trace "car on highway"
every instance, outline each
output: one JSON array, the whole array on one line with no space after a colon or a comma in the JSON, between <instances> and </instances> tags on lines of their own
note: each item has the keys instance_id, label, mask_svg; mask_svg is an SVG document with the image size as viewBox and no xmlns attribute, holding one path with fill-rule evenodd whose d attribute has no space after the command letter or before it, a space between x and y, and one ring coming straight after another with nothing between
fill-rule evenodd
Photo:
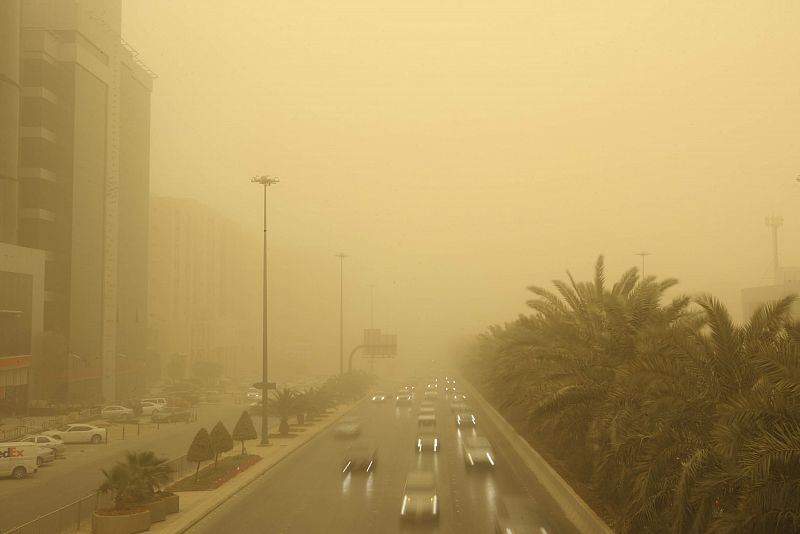
<instances>
[{"instance_id":1,"label":"car on highway","mask_svg":"<svg viewBox=\"0 0 800 534\"><path fill-rule=\"evenodd\" d=\"M498 499L496 507L495 524L495 534L525 534L529 533L540 534L547 534L553 531L543 517L544 515L535 502L524 496L503 496Z\"/></svg>"},{"instance_id":2,"label":"car on highway","mask_svg":"<svg viewBox=\"0 0 800 534\"><path fill-rule=\"evenodd\" d=\"M439 399L438 391L434 390L427 390L424 394L424 399L427 400L431 401L435 401Z\"/></svg>"},{"instance_id":3,"label":"car on highway","mask_svg":"<svg viewBox=\"0 0 800 534\"><path fill-rule=\"evenodd\" d=\"M101 417L108 420L112 420L130 418L134 418L134 410L130 408L124 406L118 405L110 405L102 408L101 413Z\"/></svg>"},{"instance_id":4,"label":"car on highway","mask_svg":"<svg viewBox=\"0 0 800 534\"><path fill-rule=\"evenodd\" d=\"M103 442L106 438L107 433L106 429L92 425L82 423L66 424L58 429L45 431L40 434L62 440L65 444L76 443L87 443L98 444Z\"/></svg>"},{"instance_id":5,"label":"car on highway","mask_svg":"<svg viewBox=\"0 0 800 534\"><path fill-rule=\"evenodd\" d=\"M412 404L412 396L410 393L401 391L396 396L396 405L408 405Z\"/></svg>"},{"instance_id":6,"label":"car on highway","mask_svg":"<svg viewBox=\"0 0 800 534\"><path fill-rule=\"evenodd\" d=\"M470 411L465 411L461 412L458 412L455 417L457 426L461 427L464 426L476 426L477 422L475 415Z\"/></svg>"},{"instance_id":7,"label":"car on highway","mask_svg":"<svg viewBox=\"0 0 800 534\"><path fill-rule=\"evenodd\" d=\"M415 448L415 450L418 454L427 451L438 452L440 447L439 432L434 428L422 427L418 430Z\"/></svg>"},{"instance_id":8,"label":"car on highway","mask_svg":"<svg viewBox=\"0 0 800 534\"><path fill-rule=\"evenodd\" d=\"M37 457L39 447L30 443L14 442L0 444L0 477L5 477L10 476L16 479L21 479L38 470L38 464Z\"/></svg>"},{"instance_id":9,"label":"car on highway","mask_svg":"<svg viewBox=\"0 0 800 534\"><path fill-rule=\"evenodd\" d=\"M371 402L382 403L386 401L386 394L382 391L375 391L377 392L373 392L370 398Z\"/></svg>"},{"instance_id":10,"label":"car on highway","mask_svg":"<svg viewBox=\"0 0 800 534\"><path fill-rule=\"evenodd\" d=\"M489 441L485 437L477 436L465 438L463 447L465 464L469 467L473 467L483 465L493 467L496 462L496 458Z\"/></svg>"},{"instance_id":11,"label":"car on highway","mask_svg":"<svg viewBox=\"0 0 800 534\"><path fill-rule=\"evenodd\" d=\"M455 414L462 413L466 413L470 411L469 407L466 403L462 402L459 402L450 404L450 409L451 413Z\"/></svg>"},{"instance_id":12,"label":"car on highway","mask_svg":"<svg viewBox=\"0 0 800 534\"><path fill-rule=\"evenodd\" d=\"M451 396L451 402L454 403L462 402L466 402L466 395L462 393L456 393Z\"/></svg>"},{"instance_id":13,"label":"car on highway","mask_svg":"<svg viewBox=\"0 0 800 534\"><path fill-rule=\"evenodd\" d=\"M406 480L400 512L401 521L437 520L439 514L438 497L434 473L426 471L416 471L408 474Z\"/></svg>"},{"instance_id":14,"label":"car on highway","mask_svg":"<svg viewBox=\"0 0 800 534\"><path fill-rule=\"evenodd\" d=\"M246 399L250 401L260 401L262 397L262 391L256 388L249 388L245 395Z\"/></svg>"},{"instance_id":15,"label":"car on highway","mask_svg":"<svg viewBox=\"0 0 800 534\"><path fill-rule=\"evenodd\" d=\"M374 441L370 440L354 442L346 451L342 464L342 473L355 472L364 472L369 473L375 469L377 457L377 447Z\"/></svg>"},{"instance_id":16,"label":"car on highway","mask_svg":"<svg viewBox=\"0 0 800 534\"><path fill-rule=\"evenodd\" d=\"M53 451L55 458L66 458L66 448L63 441L50 436L40 435L27 435L18 439L18 441L37 445L37 446L49 448Z\"/></svg>"},{"instance_id":17,"label":"car on highway","mask_svg":"<svg viewBox=\"0 0 800 534\"><path fill-rule=\"evenodd\" d=\"M148 401L140 401L139 405L141 410L142 415L149 416L153 414L153 412L158 410L159 405Z\"/></svg>"},{"instance_id":18,"label":"car on highway","mask_svg":"<svg viewBox=\"0 0 800 534\"><path fill-rule=\"evenodd\" d=\"M151 416L152 422L157 423L184 422L189 422L191 419L191 412L187 409L183 407L173 406L165 406L153 412Z\"/></svg>"},{"instance_id":19,"label":"car on highway","mask_svg":"<svg viewBox=\"0 0 800 534\"><path fill-rule=\"evenodd\" d=\"M421 413L418 417L417 426L418 430L421 429L431 429L431 430L436 428L436 418L435 414Z\"/></svg>"},{"instance_id":20,"label":"car on highway","mask_svg":"<svg viewBox=\"0 0 800 534\"><path fill-rule=\"evenodd\" d=\"M342 418L335 428L335 436L342 438L350 438L358 436L361 432L361 423L356 417L350 416Z\"/></svg>"}]
</instances>

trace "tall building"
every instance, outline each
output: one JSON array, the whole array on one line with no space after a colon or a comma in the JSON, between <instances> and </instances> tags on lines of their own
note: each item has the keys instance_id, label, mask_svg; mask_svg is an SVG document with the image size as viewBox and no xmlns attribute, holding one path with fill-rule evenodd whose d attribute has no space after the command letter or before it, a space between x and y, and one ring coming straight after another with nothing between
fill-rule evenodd
<instances>
[{"instance_id":1,"label":"tall building","mask_svg":"<svg viewBox=\"0 0 800 534\"><path fill-rule=\"evenodd\" d=\"M228 375L239 375L244 365L257 359L260 352L260 300L251 296L260 292L260 276L260 251L251 246L259 240L254 236L248 236L234 223L210 208L190 199L162 197L151 197L150 241L149 322L151 330L152 350L160 356L166 375L172 372L188 375L199 366L209 362Z\"/></svg>"},{"instance_id":2,"label":"tall building","mask_svg":"<svg viewBox=\"0 0 800 534\"><path fill-rule=\"evenodd\" d=\"M44 252L44 274L41 355L33 357L32 400L108 401L129 396L144 387L139 378L146 358L150 95L154 76L121 37L121 0L24 0L0 3L0 175L0 236L15 236L19 246ZM14 130L18 129L18 162L14 163Z\"/></svg>"}]
</instances>

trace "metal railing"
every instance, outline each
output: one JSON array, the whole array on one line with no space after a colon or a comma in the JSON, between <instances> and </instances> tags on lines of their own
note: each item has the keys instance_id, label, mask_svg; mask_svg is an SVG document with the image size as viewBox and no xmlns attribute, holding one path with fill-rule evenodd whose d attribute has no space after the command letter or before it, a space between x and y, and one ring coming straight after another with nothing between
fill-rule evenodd
<instances>
[{"instance_id":1,"label":"metal railing","mask_svg":"<svg viewBox=\"0 0 800 534\"><path fill-rule=\"evenodd\" d=\"M64 415L56 416L45 419L29 418L22 418L19 423L8 428L0 429L0 442L12 441L27 434L35 434L40 433L46 430L57 428L66 424L72 423L83 422L97 417L100 413L100 408L89 408Z\"/></svg>"},{"instance_id":2,"label":"metal railing","mask_svg":"<svg viewBox=\"0 0 800 534\"><path fill-rule=\"evenodd\" d=\"M113 507L113 501L111 495L94 492L75 501L26 523L6 531L2 534L57 534L77 532L82 529L91 530L92 515L95 510ZM170 478L171 482L178 480L191 473L195 463L187 462L185 455L166 462L173 469Z\"/></svg>"}]
</instances>

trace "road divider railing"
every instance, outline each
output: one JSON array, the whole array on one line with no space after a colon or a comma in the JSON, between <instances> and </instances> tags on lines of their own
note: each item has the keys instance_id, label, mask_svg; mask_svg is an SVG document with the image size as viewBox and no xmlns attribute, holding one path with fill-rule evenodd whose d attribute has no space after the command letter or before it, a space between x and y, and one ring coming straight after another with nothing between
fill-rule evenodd
<instances>
[{"instance_id":1,"label":"road divider railing","mask_svg":"<svg viewBox=\"0 0 800 534\"><path fill-rule=\"evenodd\" d=\"M465 384L472 401L491 421L505 437L531 474L550 496L554 504L577 531L581 533L613 534L613 531L596 513L573 489L512 426L478 391L475 387L462 377L462 383Z\"/></svg>"}]
</instances>

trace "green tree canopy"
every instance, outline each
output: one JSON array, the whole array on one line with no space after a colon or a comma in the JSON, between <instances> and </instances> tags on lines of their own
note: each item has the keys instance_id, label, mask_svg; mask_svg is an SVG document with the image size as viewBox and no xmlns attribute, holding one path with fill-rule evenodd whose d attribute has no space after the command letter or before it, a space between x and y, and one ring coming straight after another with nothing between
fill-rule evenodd
<instances>
[{"instance_id":1,"label":"green tree canopy","mask_svg":"<svg viewBox=\"0 0 800 534\"><path fill-rule=\"evenodd\" d=\"M244 442L247 440L256 439L258 436L251 417L245 409L240 416L234 428L232 438L233 439L242 443L242 450L241 454L245 455L245 446Z\"/></svg>"},{"instance_id":2,"label":"green tree canopy","mask_svg":"<svg viewBox=\"0 0 800 534\"><path fill-rule=\"evenodd\" d=\"M220 420L212 429L210 436L211 447L214 453L215 468L216 470L219 455L225 452L230 451L233 447L233 439L225 426Z\"/></svg>"},{"instance_id":3,"label":"green tree canopy","mask_svg":"<svg viewBox=\"0 0 800 534\"><path fill-rule=\"evenodd\" d=\"M197 480L199 473L200 463L214 458L214 453L211 442L210 436L205 428L201 428L194 438L186 455L187 461L197 462L196 479Z\"/></svg>"}]
</instances>

